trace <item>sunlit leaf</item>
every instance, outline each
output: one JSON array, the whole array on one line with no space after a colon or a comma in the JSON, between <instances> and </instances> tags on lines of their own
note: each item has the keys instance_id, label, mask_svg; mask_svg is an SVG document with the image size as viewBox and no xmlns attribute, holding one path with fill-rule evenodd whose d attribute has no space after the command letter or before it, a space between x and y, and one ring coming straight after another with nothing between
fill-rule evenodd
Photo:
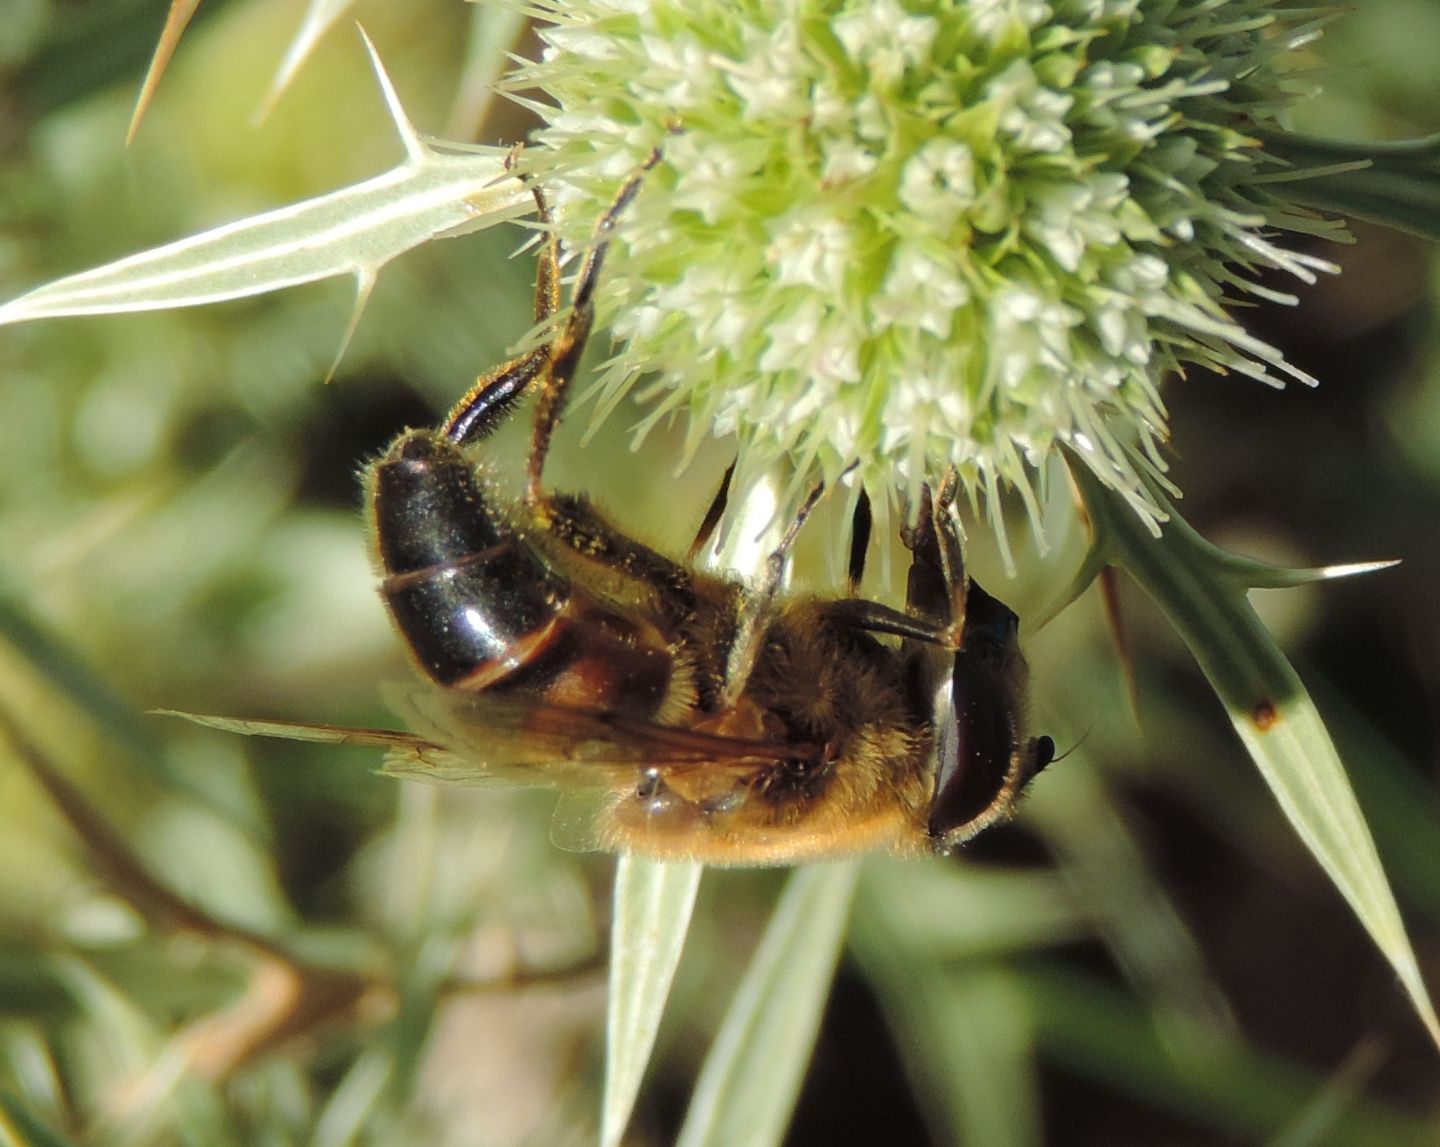
<instances>
[{"instance_id":1,"label":"sunlit leaf","mask_svg":"<svg viewBox=\"0 0 1440 1147\"><path fill-rule=\"evenodd\" d=\"M1310 682L1347 762L1352 780L1368 811L1392 883L1404 903L1432 917L1440 915L1440 816L1428 772L1415 769L1382 728L1333 685L1316 674Z\"/></svg>"},{"instance_id":2,"label":"sunlit leaf","mask_svg":"<svg viewBox=\"0 0 1440 1147\"><path fill-rule=\"evenodd\" d=\"M0 1034L0 1066L13 1093L0 1091L0 1103L14 1115L17 1107L30 1117L47 1125L64 1123L68 1099L55 1048L46 1038L38 1026L23 1022L12 1011L12 1020ZM53 983L54 971L43 957L32 952L19 957L29 966L24 970L37 979L42 975ZM33 1005L37 995L27 990L23 998L27 1005ZM9 993L16 989L12 983L0 992ZM9 999L22 998L10 994ZM5 963L21 962L13 959Z\"/></svg>"},{"instance_id":3,"label":"sunlit leaf","mask_svg":"<svg viewBox=\"0 0 1440 1147\"><path fill-rule=\"evenodd\" d=\"M615 880L607 1022L607 1054L600 1141L603 1147L619 1147L649 1059L687 933L702 870L698 863L659 861L623 854L618 861Z\"/></svg>"},{"instance_id":4,"label":"sunlit leaf","mask_svg":"<svg viewBox=\"0 0 1440 1147\"><path fill-rule=\"evenodd\" d=\"M120 987L108 981L84 961L69 957L58 960L60 971L78 1005L103 1041L102 1058L117 1083L105 1098L101 1121L108 1126L110 1142L152 1142L169 1137L161 1131L174 1131L190 1142L222 1142L224 1121L223 1107L217 1091L195 1073L184 1055L167 1054L167 1036L152 1019L143 1013Z\"/></svg>"},{"instance_id":5,"label":"sunlit leaf","mask_svg":"<svg viewBox=\"0 0 1440 1147\"><path fill-rule=\"evenodd\" d=\"M1305 687L1255 613L1227 558L1182 521L1157 486L1150 493L1169 516L1162 534L1157 538L1082 464L1070 467L1095 527L1095 543L1108 559L1126 570L1159 605L1185 641L1225 707L1235 729L1293 827L1329 875L1396 972L1435 1042L1440 1045L1440 1026L1364 818L1333 743Z\"/></svg>"},{"instance_id":6,"label":"sunlit leaf","mask_svg":"<svg viewBox=\"0 0 1440 1147\"><path fill-rule=\"evenodd\" d=\"M405 163L375 178L305 201L233 223L36 288L0 307L0 324L40 318L175 308L245 297L342 275L355 277L358 297L340 351L355 326L381 267L401 253L435 238L483 228L530 211L533 201L519 180L508 175L505 150L473 148L446 151L421 139L406 118L387 76L371 48L377 76L406 151Z\"/></svg>"},{"instance_id":7,"label":"sunlit leaf","mask_svg":"<svg viewBox=\"0 0 1440 1147\"><path fill-rule=\"evenodd\" d=\"M1344 578L1383 571L1399 564L1399 560L1383 560L1334 564L1321 567L1295 569L1275 566L1227 554L1231 560L1230 567L1232 575L1241 579L1246 588L1291 588L1320 581Z\"/></svg>"},{"instance_id":8,"label":"sunlit leaf","mask_svg":"<svg viewBox=\"0 0 1440 1147\"><path fill-rule=\"evenodd\" d=\"M345 1147L357 1141L367 1121L371 1118L394 1072L395 1063L387 1047L371 1048L357 1058L335 1088L317 1118L312 1143L316 1147Z\"/></svg>"},{"instance_id":9,"label":"sunlit leaf","mask_svg":"<svg viewBox=\"0 0 1440 1147\"><path fill-rule=\"evenodd\" d=\"M811 1054L844 936L860 861L807 866L793 872L762 940L738 988L700 1074L678 1147L768 1147L781 1141L790 1119Z\"/></svg>"}]
</instances>

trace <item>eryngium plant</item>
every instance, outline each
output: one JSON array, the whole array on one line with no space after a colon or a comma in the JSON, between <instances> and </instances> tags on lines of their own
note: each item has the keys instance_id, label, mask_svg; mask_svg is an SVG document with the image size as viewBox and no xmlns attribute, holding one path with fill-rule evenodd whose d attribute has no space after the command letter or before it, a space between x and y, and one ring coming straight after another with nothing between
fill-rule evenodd
<instances>
[{"instance_id":1,"label":"eryngium plant","mask_svg":"<svg viewBox=\"0 0 1440 1147\"><path fill-rule=\"evenodd\" d=\"M1256 281L1272 270L1305 281L1326 264L1286 249L1295 235L1335 233L1306 207L1368 214L1433 236L1436 142L1345 150L1287 135L1278 117L1301 90L1284 77L1288 54L1315 32L1311 15L1248 0L804 4L578 0L523 8L548 22L544 58L519 70L509 86L547 121L516 161L557 202L560 231L573 254L621 183L657 147L663 154L614 236L600 303L620 348L600 374L601 414L639 383L656 419L673 410L689 414L692 441L734 431L741 451L740 493L781 477L796 492L853 464L881 510L953 465L999 527L1003 490L1013 487L1037 520L1046 466L1063 453L1086 505L1095 540L1076 587L1109 563L1130 571L1177 624L1284 810L1390 960L1433 1034L1434 1014L1364 822L1315 707L1247 604L1246 591L1345 571L1274 571L1217 551L1176 518L1160 478L1166 429L1159 385L1191 363L1273 382L1307 378L1233 320L1230 304L1285 297ZM0 321L190 305L351 273L364 300L385 260L421 242L530 211L530 190L515 179L505 150L447 146L416 133L383 83L407 158L376 178L51 284L0 307ZM709 1056L681 1142L692 1145L780 1141L847 925L856 869L849 863L796 874ZM681 947L699 871L622 861L614 922L604 1142L621 1140ZM871 968L904 966L894 995L927 1016L954 963L909 951L894 961L867 931L864 893L855 948ZM924 869L890 870L881 900L946 918L955 889L917 898ZM517 23L519 7L479 6L476 20ZM963 1023L939 1023L946 1035L976 1031L968 1000ZM335 10L316 5L303 43ZM994 1065L993 1044L973 1060Z\"/></svg>"},{"instance_id":2,"label":"eryngium plant","mask_svg":"<svg viewBox=\"0 0 1440 1147\"><path fill-rule=\"evenodd\" d=\"M1316 33L1311 14L1291 19L1267 0L1075 0L1002 2L569 0L543 4L545 53L513 79L547 123L523 162L559 192L563 233L580 242L621 178L657 146L665 157L617 232L603 291L605 312L624 347L601 376L606 406L639 382L660 412L683 408L698 428L739 435L742 474L765 472L779 459L832 480L854 462L872 493L917 486L954 465L972 491L1016 487L1037 517L1034 485L1059 444L1069 448L1146 515L1157 511L1138 474L1137 453L1163 468L1157 449L1168 433L1159 383L1191 364L1271 382L1308 378L1228 315L1225 298L1276 297L1257 280L1274 269L1307 282L1324 262L1287 249L1284 235L1334 230L1276 193L1277 164L1256 138L1303 90L1284 71L1286 53Z\"/></svg>"}]
</instances>

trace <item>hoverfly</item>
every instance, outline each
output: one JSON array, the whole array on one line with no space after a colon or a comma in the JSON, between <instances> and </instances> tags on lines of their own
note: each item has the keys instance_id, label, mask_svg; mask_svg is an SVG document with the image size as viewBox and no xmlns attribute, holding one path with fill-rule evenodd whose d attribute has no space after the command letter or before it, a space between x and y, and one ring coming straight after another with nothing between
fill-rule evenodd
<instances>
[{"instance_id":1,"label":"hoverfly","mask_svg":"<svg viewBox=\"0 0 1440 1147\"><path fill-rule=\"evenodd\" d=\"M932 498L929 489L904 538L912 556L904 612L864 599L782 595L787 551L820 494L818 486L798 513L757 586L670 559L621 533L581 497L551 493L540 482L548 447L593 321L593 297L612 228L659 154L655 152L602 216L577 276L570 313L547 342L485 374L436 430L406 430L367 471L368 508L386 605L425 681L402 700L417 733L218 720L227 729L385 747L388 771L459 783L495 780L598 792L591 843L598 847L724 865L786 864L881 848L904 854L945 853L1011 813L1021 790L1054 756L1050 737L1027 738L1023 717L1027 673L1014 612L965 576L950 481ZM507 502L467 445L485 438L532 387L538 394L525 494ZM559 307L558 241L552 235L544 247L535 291L537 324L552 320ZM692 554L719 518L723 485ZM852 550L852 583L863 567L864 537ZM536 191L541 223L548 223L546 203Z\"/></svg>"}]
</instances>

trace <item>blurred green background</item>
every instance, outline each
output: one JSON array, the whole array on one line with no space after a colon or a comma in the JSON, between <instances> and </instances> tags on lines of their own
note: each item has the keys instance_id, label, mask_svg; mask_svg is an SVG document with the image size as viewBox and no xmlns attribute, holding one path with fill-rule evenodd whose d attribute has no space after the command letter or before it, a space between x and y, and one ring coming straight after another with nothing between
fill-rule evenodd
<instances>
[{"instance_id":1,"label":"blurred green background","mask_svg":"<svg viewBox=\"0 0 1440 1147\"><path fill-rule=\"evenodd\" d=\"M531 266L513 226L427 246L388 267L334 383L320 384L346 323L352 286L338 282L176 313L63 320L0 330L0 712L77 788L164 885L225 924L206 935L167 926L112 853L85 847L5 735L0 738L0 1122L25 1142L130 1143L582 1143L592 1141L604 997L601 956L611 860L552 849L544 796L428 789L374 776L375 753L226 737L146 713L156 708L357 724L393 724L378 687L410 672L372 589L358 471L402 426L427 424L529 327ZM867 862L848 947L789 1144L1427 1144L1440 1140L1440 1062L1380 957L1281 817L1183 648L1139 594L1121 591L1134 654L1139 723L1129 715L1122 671L1093 593L1029 639L1036 723L1076 750L1037 783L1018 823L987 835L953 863ZM1254 329L1323 381L1315 392L1197 376L1171 383L1174 471L1189 521L1219 544L1290 565L1401 557L1397 570L1256 599L1316 696L1348 764L1432 988L1440 942L1440 811L1435 780L1440 689L1440 367L1435 252L1410 238L1356 225L1354 246L1318 251L1344 266L1288 308L1250 311ZM401 153L349 20L332 30L263 126L250 122L302 13L298 1L206 0L130 149L123 134L165 7L152 0L5 0L0 27L0 296L234 219L360 180L397 163ZM1304 106L1297 128L1350 138L1403 138L1440 130L1440 2L1359 0L1312 51L1326 94ZM631 1142L672 1140L703 1050L774 900L777 873L711 873ZM584 410L566 426L551 479L589 494L658 547L682 551L727 458L722 444L676 480L678 426L631 452L624 410L579 449ZM479 8L436 0L356 4L416 124L440 135L472 130L456 95ZM275 998L267 942L283 944L308 991L339 981L348 1008L251 1047L235 1034ZM975 562L992 590L1032 617L1066 584L1081 542L1072 530L1046 559L1023 553L1010 583L977 538ZM486 124L486 142L511 143L525 123L508 111Z\"/></svg>"}]
</instances>

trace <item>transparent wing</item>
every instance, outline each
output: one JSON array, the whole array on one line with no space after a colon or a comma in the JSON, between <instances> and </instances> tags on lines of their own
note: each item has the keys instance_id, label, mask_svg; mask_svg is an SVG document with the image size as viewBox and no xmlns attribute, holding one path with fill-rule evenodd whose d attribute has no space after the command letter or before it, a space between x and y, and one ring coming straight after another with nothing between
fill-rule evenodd
<instances>
[{"instance_id":1,"label":"transparent wing","mask_svg":"<svg viewBox=\"0 0 1440 1147\"><path fill-rule=\"evenodd\" d=\"M656 768L668 773L699 768L747 773L780 760L820 756L818 746L728 737L678 726L657 724L610 711L549 705L526 697L515 699L416 686L386 691L386 698L430 744L443 745L460 764L434 774L437 779L460 782L506 773L524 775L524 783L564 786L611 787L633 783L637 768Z\"/></svg>"},{"instance_id":2,"label":"transparent wing","mask_svg":"<svg viewBox=\"0 0 1440 1147\"><path fill-rule=\"evenodd\" d=\"M174 717L221 731L248 736L256 736L315 743L327 743L385 750L385 771L421 771L455 769L461 764L445 746L405 731L285 721L275 721L196 714L173 710L161 709L151 711L158 715Z\"/></svg>"},{"instance_id":3,"label":"transparent wing","mask_svg":"<svg viewBox=\"0 0 1440 1147\"><path fill-rule=\"evenodd\" d=\"M208 727L237 734L383 749L383 773L434 783L553 787L562 793L550 830L553 842L568 851L589 851L609 847L599 830L600 814L634 792L644 773L656 769L691 800L695 793L747 787L751 779L781 761L822 757L822 748L811 744L734 738L677 726L655 724L607 711L547 705L528 698L507 699L417 685L386 688L386 700L420 732L221 717L161 711ZM699 841L656 840L656 853L693 852ZM641 847L632 826L631 847Z\"/></svg>"},{"instance_id":4,"label":"transparent wing","mask_svg":"<svg viewBox=\"0 0 1440 1147\"><path fill-rule=\"evenodd\" d=\"M742 739L644 721L607 711L547 705L528 698L507 699L416 685L385 688L385 698L418 732L202 715L166 710L157 712L236 734L376 748L386 752L383 772L459 784L507 783L514 785L605 789L633 785L637 769L657 768L668 773L693 769L721 770L744 774L775 762L820 755L818 746Z\"/></svg>"},{"instance_id":5,"label":"transparent wing","mask_svg":"<svg viewBox=\"0 0 1440 1147\"><path fill-rule=\"evenodd\" d=\"M551 843L563 851L580 853L606 850L599 827L603 812L613 799L609 792L595 788L561 789L550 823L549 835Z\"/></svg>"}]
</instances>

